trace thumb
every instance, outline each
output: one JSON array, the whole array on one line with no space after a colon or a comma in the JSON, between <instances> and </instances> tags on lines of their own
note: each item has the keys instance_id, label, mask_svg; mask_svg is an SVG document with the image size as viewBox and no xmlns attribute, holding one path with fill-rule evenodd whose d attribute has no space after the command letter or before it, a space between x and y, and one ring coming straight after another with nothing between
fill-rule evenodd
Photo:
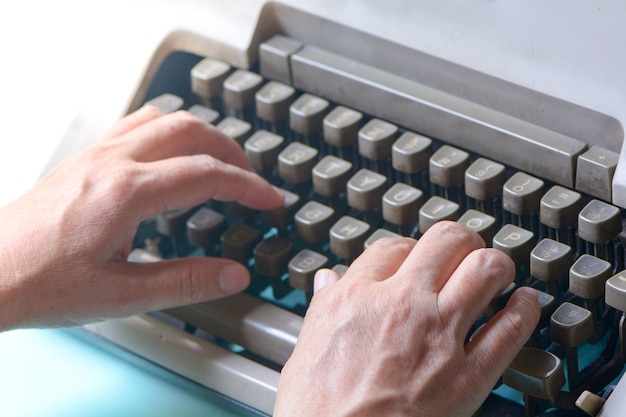
<instances>
[{"instance_id":1,"label":"thumb","mask_svg":"<svg viewBox=\"0 0 626 417\"><path fill-rule=\"evenodd\" d=\"M250 274L244 266L230 259L202 257L189 257L145 263L137 263L129 262L124 265L126 285L117 287L125 293L120 295L122 304L126 304L124 315L169 308L211 300L227 296L244 290L250 284Z\"/></svg>"}]
</instances>

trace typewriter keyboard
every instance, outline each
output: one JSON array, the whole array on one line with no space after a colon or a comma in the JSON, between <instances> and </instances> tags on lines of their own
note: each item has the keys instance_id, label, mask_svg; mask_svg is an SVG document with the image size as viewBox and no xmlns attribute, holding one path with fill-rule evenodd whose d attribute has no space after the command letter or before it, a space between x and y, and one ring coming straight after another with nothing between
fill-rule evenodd
<instances>
[{"instance_id":1,"label":"typewriter keyboard","mask_svg":"<svg viewBox=\"0 0 626 417\"><path fill-rule=\"evenodd\" d=\"M143 222L137 234L132 258L137 261L194 255L223 256L248 265L253 281L246 293L218 301L157 312L152 315L198 337L208 339L279 372L292 350L312 293L313 277L318 268L330 267L342 274L354 259L376 239L401 235L417 238L441 219L459 221L480 234L488 245L505 252L514 260L518 271L515 282L494 300L475 325L476 331L504 305L516 286L529 285L540 290L541 322L523 350L501 378L479 415L583 415L574 403L583 391L606 395L623 372L624 326L621 312L626 310L626 278L622 238L623 210L610 203L610 182L618 154L596 146L571 151L578 171L570 182L541 166L555 163L547 152L536 168L520 169L492 156L509 152L506 143L490 142L491 154L478 153L475 146L464 147L402 125L365 109L290 85L268 59L252 70L235 68L220 60L177 51L165 60L148 89L145 100L169 112L184 108L212 124L241 145L255 170L286 193L285 206L274 211L258 212L236 204L208 201L201 206L165 212ZM261 46L267 50L289 50L294 41L276 37Z\"/></svg>"}]
</instances>

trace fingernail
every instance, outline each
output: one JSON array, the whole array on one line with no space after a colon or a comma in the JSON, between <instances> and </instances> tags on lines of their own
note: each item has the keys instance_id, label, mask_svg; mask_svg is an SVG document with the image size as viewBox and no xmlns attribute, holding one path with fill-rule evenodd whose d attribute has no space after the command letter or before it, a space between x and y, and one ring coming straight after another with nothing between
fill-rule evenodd
<instances>
[{"instance_id":1,"label":"fingernail","mask_svg":"<svg viewBox=\"0 0 626 417\"><path fill-rule=\"evenodd\" d=\"M326 286L332 279L332 272L327 269L321 269L316 272L314 279L314 294Z\"/></svg>"},{"instance_id":2,"label":"fingernail","mask_svg":"<svg viewBox=\"0 0 626 417\"><path fill-rule=\"evenodd\" d=\"M230 264L223 267L219 273L219 284L222 291L226 293L234 293L242 291L249 285L249 273L241 264Z\"/></svg>"}]
</instances>

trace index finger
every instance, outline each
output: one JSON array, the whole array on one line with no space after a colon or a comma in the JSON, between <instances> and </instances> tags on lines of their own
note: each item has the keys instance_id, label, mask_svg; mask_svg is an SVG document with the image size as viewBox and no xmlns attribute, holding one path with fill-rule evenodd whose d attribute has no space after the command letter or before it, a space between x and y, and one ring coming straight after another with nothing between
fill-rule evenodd
<instances>
[{"instance_id":1,"label":"index finger","mask_svg":"<svg viewBox=\"0 0 626 417\"><path fill-rule=\"evenodd\" d=\"M213 126L186 111L178 111L151 119L130 130L120 137L120 141L124 144L124 152L133 159L139 162L152 162L163 159L196 154L205 154L210 155L224 162L248 170L252 169L240 145Z\"/></svg>"}]
</instances>

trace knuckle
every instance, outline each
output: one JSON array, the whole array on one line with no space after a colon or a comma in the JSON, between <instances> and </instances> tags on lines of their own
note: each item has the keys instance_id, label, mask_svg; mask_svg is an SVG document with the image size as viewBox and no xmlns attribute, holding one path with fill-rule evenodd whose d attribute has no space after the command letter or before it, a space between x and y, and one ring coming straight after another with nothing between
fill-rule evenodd
<instances>
[{"instance_id":1,"label":"knuckle","mask_svg":"<svg viewBox=\"0 0 626 417\"><path fill-rule=\"evenodd\" d=\"M204 287L204 275L202 270L196 263L192 263L186 271L181 275L179 283L179 297L182 303L187 304L192 304L201 301Z\"/></svg>"}]
</instances>

